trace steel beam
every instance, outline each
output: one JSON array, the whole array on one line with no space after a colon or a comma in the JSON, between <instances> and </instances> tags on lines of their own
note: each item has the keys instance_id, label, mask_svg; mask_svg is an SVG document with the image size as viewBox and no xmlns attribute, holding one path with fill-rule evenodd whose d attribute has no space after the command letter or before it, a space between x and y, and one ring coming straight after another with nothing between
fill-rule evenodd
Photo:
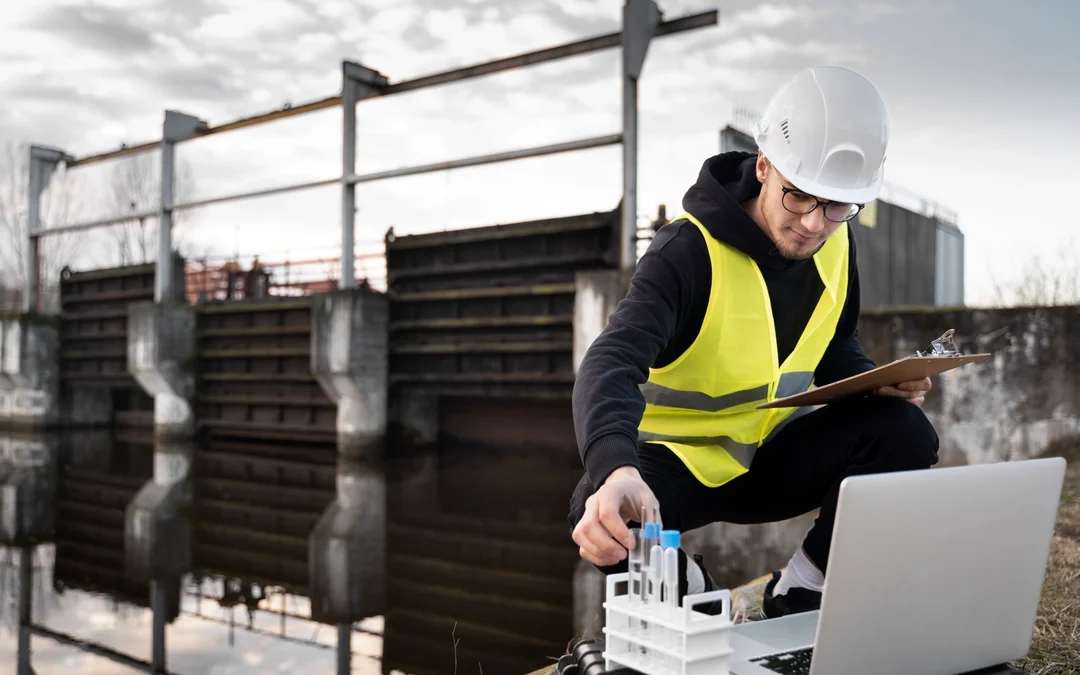
<instances>
[{"instance_id":1,"label":"steel beam","mask_svg":"<svg viewBox=\"0 0 1080 675\"><path fill-rule=\"evenodd\" d=\"M308 189L333 185L340 183L340 177L331 178L252 191L217 197L173 204L173 211L188 209L222 203L260 197L269 196Z\"/></svg>"},{"instance_id":2,"label":"steel beam","mask_svg":"<svg viewBox=\"0 0 1080 675\"><path fill-rule=\"evenodd\" d=\"M347 177L346 182L354 184L419 174L481 165L526 158L607 146L617 144L622 140L619 134L603 136L519 150L505 152L424 165L390 170L368 174Z\"/></svg>"},{"instance_id":3,"label":"steel beam","mask_svg":"<svg viewBox=\"0 0 1080 675\"><path fill-rule=\"evenodd\" d=\"M377 95L390 95L474 78L514 69L618 47L622 41L623 33L616 32L523 54L391 84ZM338 106L342 103L342 95L324 98L299 105L292 105L261 114L210 127L195 136L200 137L252 126ZM718 21L718 10L712 10L661 23L656 26L654 38L716 25ZM74 159L68 166L80 166L137 154L158 148L160 140L131 146L124 146L115 150Z\"/></svg>"},{"instance_id":4,"label":"steel beam","mask_svg":"<svg viewBox=\"0 0 1080 675\"><path fill-rule=\"evenodd\" d=\"M342 218L341 258L339 280L339 288L348 289L355 286L355 252L354 248L355 230L355 183L348 180L355 172L356 132L356 104L359 100L380 94L388 84L388 79L379 72L346 60L342 64L342 108L343 120L342 153L343 165L341 178Z\"/></svg>"},{"instance_id":5,"label":"steel beam","mask_svg":"<svg viewBox=\"0 0 1080 675\"><path fill-rule=\"evenodd\" d=\"M35 635L47 638L64 645L73 647L90 654L101 657L120 665L142 672L158 675L168 675L167 671L155 671L150 663L112 649L106 646L74 637L48 628L38 624L31 624L30 631Z\"/></svg>"},{"instance_id":6,"label":"steel beam","mask_svg":"<svg viewBox=\"0 0 1080 675\"><path fill-rule=\"evenodd\" d=\"M623 192L619 246L619 267L625 271L636 267L637 215L638 120L638 83L650 41L660 21L660 12L653 0L627 0L623 10L623 38L622 43L623 83Z\"/></svg>"},{"instance_id":7,"label":"steel beam","mask_svg":"<svg viewBox=\"0 0 1080 675\"><path fill-rule=\"evenodd\" d=\"M352 628L351 624L343 623L337 625L337 643L336 647L337 675L351 675L351 642Z\"/></svg>"},{"instance_id":8,"label":"steel beam","mask_svg":"<svg viewBox=\"0 0 1080 675\"><path fill-rule=\"evenodd\" d=\"M158 223L158 248L155 272L155 302L160 303L171 300L174 292L172 267L173 263L171 239L174 183L175 151L176 143L192 138L201 131L205 131L208 127L206 122L195 117L167 109L164 120L161 153L160 197Z\"/></svg>"},{"instance_id":9,"label":"steel beam","mask_svg":"<svg viewBox=\"0 0 1080 675\"><path fill-rule=\"evenodd\" d=\"M28 211L26 269L26 289L23 300L23 310L27 313L40 310L40 275L39 270L40 262L38 233L40 229L40 204L41 196L58 164L62 161L69 165L74 158L60 150L34 145L29 150Z\"/></svg>"}]
</instances>

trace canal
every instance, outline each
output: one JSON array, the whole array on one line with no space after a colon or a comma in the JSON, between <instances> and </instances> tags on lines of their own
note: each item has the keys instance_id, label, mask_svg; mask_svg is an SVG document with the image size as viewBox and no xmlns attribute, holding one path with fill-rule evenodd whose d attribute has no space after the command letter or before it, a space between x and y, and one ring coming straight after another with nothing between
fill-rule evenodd
<instances>
[{"instance_id":1,"label":"canal","mask_svg":"<svg viewBox=\"0 0 1080 675\"><path fill-rule=\"evenodd\" d=\"M574 636L574 573L579 561L565 521L569 496L580 474L580 464L564 423L542 426L523 444L512 420L490 413L482 423L485 445L453 432L478 426L464 405L461 414L445 414L439 444L426 450L390 448L385 461L365 464L339 462L334 447L207 437L184 447L107 431L1 436L0 478L6 481L0 513L8 534L16 521L37 523L41 531L5 540L0 552L0 673L18 673L18 662L40 674L71 671L96 675L147 671L163 659L168 673L335 673L343 658L352 673L472 674L527 673L560 656ZM182 485L183 503L167 527L159 528L147 564L140 568L126 511L154 485ZM318 528L332 509L362 521L361 552L347 572L320 557ZM342 592L384 597L384 612L347 626L318 621L318 604ZM149 582L135 571L156 568ZM28 626L20 631L20 612L29 613ZM155 640L155 615L165 640ZM339 653L339 631L348 647Z\"/></svg>"}]
</instances>

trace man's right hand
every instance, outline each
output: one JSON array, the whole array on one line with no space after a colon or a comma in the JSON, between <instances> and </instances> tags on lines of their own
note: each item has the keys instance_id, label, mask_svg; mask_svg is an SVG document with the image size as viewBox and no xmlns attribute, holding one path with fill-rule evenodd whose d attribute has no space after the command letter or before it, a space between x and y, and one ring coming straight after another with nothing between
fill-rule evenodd
<instances>
[{"instance_id":1,"label":"man's right hand","mask_svg":"<svg viewBox=\"0 0 1080 675\"><path fill-rule=\"evenodd\" d=\"M659 513L658 502L636 468L627 466L614 470L595 493L587 499L583 516L575 528L572 537L574 542L578 544L581 557L598 566L604 567L616 564L625 558L629 549L636 544L626 522L633 520L641 523L649 509L656 509L655 513Z\"/></svg>"}]
</instances>

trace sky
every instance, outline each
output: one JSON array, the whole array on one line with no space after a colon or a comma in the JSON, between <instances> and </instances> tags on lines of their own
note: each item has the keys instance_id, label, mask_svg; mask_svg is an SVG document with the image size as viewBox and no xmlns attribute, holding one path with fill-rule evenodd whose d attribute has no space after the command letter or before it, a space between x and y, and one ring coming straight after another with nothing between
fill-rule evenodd
<instances>
[{"instance_id":1,"label":"sky","mask_svg":"<svg viewBox=\"0 0 1080 675\"><path fill-rule=\"evenodd\" d=\"M181 615L166 628L167 666L170 672L216 675L319 675L335 672L337 635L335 628L292 617L286 618L285 633L295 641L281 640L280 615L257 610L251 623L258 632L247 630L248 615L243 607L231 609L235 627L230 645L228 623L231 611L209 598L199 603L192 594L181 597ZM147 609L112 599L104 595L69 588L59 594L53 587L51 573L54 556L51 547L36 548L33 605L33 621L41 626L148 662L152 657L152 613ZM31 665L37 673L79 672L88 675L132 675L136 670L85 651L36 635L31 640ZM16 675L17 635L15 626L17 567L4 565L0 572L0 597L5 603L0 613L0 675ZM380 655L382 638L358 632L352 636L353 672L357 675L380 675L380 662L364 657ZM288 596L287 611L304 616L309 610L309 600L298 596ZM361 621L360 628L379 634L383 628L381 616ZM206 587L212 597L220 597L222 591L207 580ZM275 596L266 607L280 608L281 596ZM0 560L7 563L11 550L0 549Z\"/></svg>"},{"instance_id":2,"label":"sky","mask_svg":"<svg viewBox=\"0 0 1080 675\"><path fill-rule=\"evenodd\" d=\"M719 133L737 105L760 110L777 87L803 67L825 63L853 67L876 83L889 109L892 130L885 175L889 183L955 210L966 239L966 300L975 304L989 300L991 277L1007 282L1022 262L1038 256L1053 260L1080 245L1073 233L1073 182L1080 177L1080 81L1073 70L1080 57L1074 33L1080 22L1080 4L1063 0L951 0L767 2L744 0L659 0L666 20L714 8L721 12L718 26L652 40L640 85L639 218L652 218L662 202L673 216L704 160L719 151ZM183 111L215 124L340 93L342 58L379 70L393 82L620 30L620 0L48 0L6 7L0 22L0 142L13 139L49 145L79 156L158 139L165 108ZM363 102L357 108L357 172L364 173L608 134L620 131L620 53L611 50L486 77ZM402 234L615 209L621 195L621 148L614 147L364 184L357 187L358 249L377 247L389 227ZM338 176L341 171L341 110L337 108L180 144L178 158L191 168L193 196L207 197ZM340 239L340 188L331 187L198 209L180 224L182 240L203 254L263 253L265 257L332 255ZM105 164L70 171L81 190L81 218L113 215L102 195L113 167ZM108 256L108 242L78 247L83 269Z\"/></svg>"}]
</instances>

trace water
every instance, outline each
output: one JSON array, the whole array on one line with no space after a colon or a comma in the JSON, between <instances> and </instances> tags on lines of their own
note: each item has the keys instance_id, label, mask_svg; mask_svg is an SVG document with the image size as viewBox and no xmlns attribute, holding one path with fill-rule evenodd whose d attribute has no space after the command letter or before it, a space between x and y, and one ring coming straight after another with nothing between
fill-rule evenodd
<instances>
[{"instance_id":1,"label":"water","mask_svg":"<svg viewBox=\"0 0 1080 675\"><path fill-rule=\"evenodd\" d=\"M550 663L574 636L574 573L579 561L565 522L569 496L581 472L576 454L518 448L496 451L460 444L421 454L394 452L395 459L375 465L340 465L332 448L221 441L197 446L163 446L97 432L61 435L0 437L0 479L20 484L20 505L0 500L0 522L6 522L17 508L26 528L45 527L36 543L0 547L0 675L15 674L20 659L40 675L71 671L99 675L145 671L160 647L169 673L336 673L340 655L351 673L475 674L526 673ZM149 582L135 577L125 542L125 510L148 483L190 495L190 510L157 546L157 604ZM334 503L361 530L359 551L346 579L331 565L311 564L309 540L320 518ZM339 626L312 620L313 602L342 596L346 581L363 594L385 592L384 612L343 628L350 644L339 653ZM19 610L29 588L30 650L19 650ZM155 641L155 604L165 624L163 641Z\"/></svg>"}]
</instances>

